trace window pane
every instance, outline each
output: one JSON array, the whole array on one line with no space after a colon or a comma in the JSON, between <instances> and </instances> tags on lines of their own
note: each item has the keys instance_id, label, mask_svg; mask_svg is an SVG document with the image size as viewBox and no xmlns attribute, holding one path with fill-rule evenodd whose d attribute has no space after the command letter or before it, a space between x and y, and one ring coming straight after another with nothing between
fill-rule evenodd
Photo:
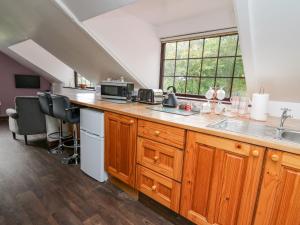
<instances>
[{"instance_id":1,"label":"window pane","mask_svg":"<svg viewBox=\"0 0 300 225\"><path fill-rule=\"evenodd\" d=\"M240 41L238 41L238 45L237 54L239 56L243 54L241 54Z\"/></svg>"},{"instance_id":2,"label":"window pane","mask_svg":"<svg viewBox=\"0 0 300 225\"><path fill-rule=\"evenodd\" d=\"M231 36L227 36L221 37L220 50L220 56L234 56L236 51L237 43L237 35L229 35Z\"/></svg>"},{"instance_id":3,"label":"window pane","mask_svg":"<svg viewBox=\"0 0 300 225\"><path fill-rule=\"evenodd\" d=\"M165 59L175 59L176 51L176 42L172 43L166 43L165 48Z\"/></svg>"},{"instance_id":4,"label":"window pane","mask_svg":"<svg viewBox=\"0 0 300 225\"><path fill-rule=\"evenodd\" d=\"M174 76L175 68L175 60L165 60L164 65L164 76Z\"/></svg>"},{"instance_id":5,"label":"window pane","mask_svg":"<svg viewBox=\"0 0 300 225\"><path fill-rule=\"evenodd\" d=\"M210 87L214 87L214 78L201 78L200 91L200 93L199 94L203 96L204 96L207 91L208 91Z\"/></svg>"},{"instance_id":6,"label":"window pane","mask_svg":"<svg viewBox=\"0 0 300 225\"><path fill-rule=\"evenodd\" d=\"M183 93L184 95L185 91L186 79L185 77L176 77L175 80L175 85L174 85L176 89L177 93Z\"/></svg>"},{"instance_id":7,"label":"window pane","mask_svg":"<svg viewBox=\"0 0 300 225\"><path fill-rule=\"evenodd\" d=\"M226 58L219 58L218 65L218 67L217 76L222 77L232 77L233 75L234 61L234 57L230 57Z\"/></svg>"},{"instance_id":8,"label":"window pane","mask_svg":"<svg viewBox=\"0 0 300 225\"><path fill-rule=\"evenodd\" d=\"M226 95L227 99L230 95L230 91L232 80L231 78L218 78L216 81L216 86L214 87L219 88L223 88L223 89L226 93Z\"/></svg>"},{"instance_id":9,"label":"window pane","mask_svg":"<svg viewBox=\"0 0 300 225\"><path fill-rule=\"evenodd\" d=\"M176 63L176 69L175 76L186 76L187 74L187 64L188 60L177 60Z\"/></svg>"},{"instance_id":10,"label":"window pane","mask_svg":"<svg viewBox=\"0 0 300 225\"><path fill-rule=\"evenodd\" d=\"M203 59L202 72L201 76L205 76L214 77L216 72L216 67L217 59Z\"/></svg>"},{"instance_id":11,"label":"window pane","mask_svg":"<svg viewBox=\"0 0 300 225\"><path fill-rule=\"evenodd\" d=\"M174 78L172 77L164 77L163 84L163 90L166 91L169 86L173 86Z\"/></svg>"},{"instance_id":12,"label":"window pane","mask_svg":"<svg viewBox=\"0 0 300 225\"><path fill-rule=\"evenodd\" d=\"M201 68L201 61L203 60L199 59L190 59L189 62L188 75L191 76L200 76Z\"/></svg>"},{"instance_id":13,"label":"window pane","mask_svg":"<svg viewBox=\"0 0 300 225\"><path fill-rule=\"evenodd\" d=\"M188 58L189 46L189 41L185 41L183 42L178 42L177 45L177 58Z\"/></svg>"},{"instance_id":14,"label":"window pane","mask_svg":"<svg viewBox=\"0 0 300 225\"><path fill-rule=\"evenodd\" d=\"M200 79L199 81L199 78L188 78L187 81L186 93L189 94L198 95L199 83Z\"/></svg>"},{"instance_id":15,"label":"window pane","mask_svg":"<svg viewBox=\"0 0 300 225\"><path fill-rule=\"evenodd\" d=\"M242 58L239 43L239 38L237 34L229 34L231 35L215 36L217 37L200 38L193 40L181 41L165 44L165 49L163 65L163 85L162 87L165 91L168 86L174 85L178 89L178 93L204 96L207 91L210 87L223 87L226 93L226 97L230 97L231 95L230 91L240 92L245 91L246 87L244 76L244 72ZM91 85L94 85L87 80Z\"/></svg>"},{"instance_id":16,"label":"window pane","mask_svg":"<svg viewBox=\"0 0 300 225\"><path fill-rule=\"evenodd\" d=\"M243 66L242 57L237 57L236 60L235 69L234 76L237 77L244 77L244 70Z\"/></svg>"},{"instance_id":17,"label":"window pane","mask_svg":"<svg viewBox=\"0 0 300 225\"><path fill-rule=\"evenodd\" d=\"M204 52L204 57L216 57L218 55L219 41L220 38L218 37L214 37L216 38L209 38L205 39Z\"/></svg>"},{"instance_id":18,"label":"window pane","mask_svg":"<svg viewBox=\"0 0 300 225\"><path fill-rule=\"evenodd\" d=\"M198 39L200 40L194 40L190 41L190 53L189 57L192 58L200 58L202 57L203 45L203 39Z\"/></svg>"},{"instance_id":19,"label":"window pane","mask_svg":"<svg viewBox=\"0 0 300 225\"><path fill-rule=\"evenodd\" d=\"M233 94L237 94L239 93L241 95L245 93L246 91L246 83L245 79L237 78L236 77L233 81L232 95Z\"/></svg>"}]
</instances>

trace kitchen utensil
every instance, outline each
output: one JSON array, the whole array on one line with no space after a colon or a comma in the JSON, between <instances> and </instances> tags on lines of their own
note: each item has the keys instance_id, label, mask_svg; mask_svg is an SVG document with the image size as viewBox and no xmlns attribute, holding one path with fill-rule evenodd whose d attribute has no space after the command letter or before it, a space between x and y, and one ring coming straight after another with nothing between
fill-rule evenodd
<instances>
[{"instance_id":1,"label":"kitchen utensil","mask_svg":"<svg viewBox=\"0 0 300 225\"><path fill-rule=\"evenodd\" d=\"M216 97L217 99L222 101L225 97L226 96L226 92L222 89L224 88L220 88L220 89L216 91Z\"/></svg>"},{"instance_id":2,"label":"kitchen utensil","mask_svg":"<svg viewBox=\"0 0 300 225\"><path fill-rule=\"evenodd\" d=\"M210 100L211 99L213 98L215 94L215 91L211 86L208 91L207 91L205 95L206 99Z\"/></svg>"},{"instance_id":3,"label":"kitchen utensil","mask_svg":"<svg viewBox=\"0 0 300 225\"><path fill-rule=\"evenodd\" d=\"M174 108L177 107L178 103L176 95L176 88L173 86L169 86L167 89L168 94L167 95L163 101L162 100L162 105L165 107L170 107Z\"/></svg>"}]
</instances>

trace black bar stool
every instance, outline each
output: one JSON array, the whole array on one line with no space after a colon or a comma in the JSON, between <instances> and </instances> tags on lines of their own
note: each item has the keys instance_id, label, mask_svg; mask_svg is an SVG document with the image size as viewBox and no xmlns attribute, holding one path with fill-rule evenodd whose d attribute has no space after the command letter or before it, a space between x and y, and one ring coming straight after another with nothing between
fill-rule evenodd
<instances>
[{"instance_id":1,"label":"black bar stool","mask_svg":"<svg viewBox=\"0 0 300 225\"><path fill-rule=\"evenodd\" d=\"M70 157L64 158L62 159L62 163L65 164L73 164L78 165L80 160L79 155L78 149L80 146L78 143L77 125L79 124L80 120L80 108L78 107L73 106L70 102L69 98L66 97L66 96L57 95L53 96L52 95L53 109L53 114L55 118L58 118L67 123L69 123L73 125L73 142L72 146L67 146L74 148L74 153Z\"/></svg>"},{"instance_id":2,"label":"black bar stool","mask_svg":"<svg viewBox=\"0 0 300 225\"><path fill-rule=\"evenodd\" d=\"M42 112L47 115L51 117L54 117L53 110L53 104L51 94L47 92L39 92L38 95L39 101L41 108ZM58 146L54 148L49 150L49 153L54 154L61 154L63 150L63 140L67 138L70 138L70 136L65 135L64 136L62 126L63 128L63 122L64 121L60 120L60 125L59 130L58 132L54 132L49 134L48 137L55 140L58 140L59 142Z\"/></svg>"}]
</instances>

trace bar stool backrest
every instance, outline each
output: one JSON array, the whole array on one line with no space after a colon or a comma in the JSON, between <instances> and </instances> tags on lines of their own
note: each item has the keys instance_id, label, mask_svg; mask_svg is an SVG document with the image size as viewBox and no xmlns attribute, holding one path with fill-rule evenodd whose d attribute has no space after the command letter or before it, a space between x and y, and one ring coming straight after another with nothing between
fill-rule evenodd
<instances>
[{"instance_id":1,"label":"bar stool backrest","mask_svg":"<svg viewBox=\"0 0 300 225\"><path fill-rule=\"evenodd\" d=\"M41 92L39 93L38 94L39 101L41 108L41 109L43 113L53 117L53 104L51 96L51 94L45 92Z\"/></svg>"},{"instance_id":2,"label":"bar stool backrest","mask_svg":"<svg viewBox=\"0 0 300 225\"><path fill-rule=\"evenodd\" d=\"M70 110L71 107L72 109L72 105L68 97L60 95L54 95L56 96L52 96L53 106L53 111L54 117L58 118L68 123L78 123L80 120L79 108L76 110Z\"/></svg>"}]
</instances>

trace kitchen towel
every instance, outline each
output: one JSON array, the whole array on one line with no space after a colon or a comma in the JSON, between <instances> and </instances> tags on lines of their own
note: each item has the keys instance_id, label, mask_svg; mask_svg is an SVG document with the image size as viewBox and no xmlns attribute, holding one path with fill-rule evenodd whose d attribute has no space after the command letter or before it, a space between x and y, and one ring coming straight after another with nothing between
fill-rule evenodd
<instances>
[{"instance_id":1,"label":"kitchen towel","mask_svg":"<svg viewBox=\"0 0 300 225\"><path fill-rule=\"evenodd\" d=\"M268 114L268 110L269 94L265 94L255 93L252 95L252 99L251 116L250 114L251 119L262 121L266 121L267 119Z\"/></svg>"}]
</instances>

